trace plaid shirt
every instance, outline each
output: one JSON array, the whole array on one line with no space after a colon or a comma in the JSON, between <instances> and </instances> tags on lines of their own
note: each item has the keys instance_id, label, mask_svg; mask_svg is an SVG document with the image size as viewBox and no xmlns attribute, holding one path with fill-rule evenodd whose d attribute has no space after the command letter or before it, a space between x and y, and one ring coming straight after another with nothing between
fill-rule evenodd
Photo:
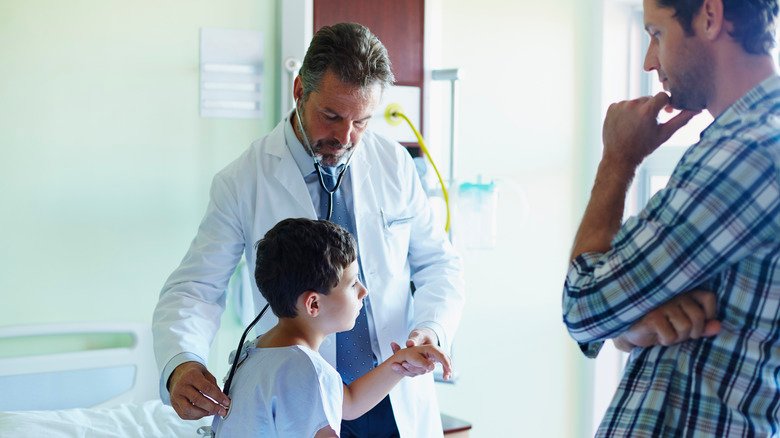
<instances>
[{"instance_id":1,"label":"plaid shirt","mask_svg":"<svg viewBox=\"0 0 780 438\"><path fill-rule=\"evenodd\" d=\"M746 94L722 114L702 134L700 141L687 151L675 169L667 186L655 195L640 214L627 220L615 237L609 253L586 253L574 259L567 275L563 297L564 322L587 356L595 357L603 341L620 335L639 319L674 296L700 286L716 292L718 300L718 319L722 321L722 331L715 337L689 341L668 347L635 348L630 356L622 380L596 436L641 436L706 437L780 436L780 172L780 77L773 76Z\"/></svg>"}]
</instances>

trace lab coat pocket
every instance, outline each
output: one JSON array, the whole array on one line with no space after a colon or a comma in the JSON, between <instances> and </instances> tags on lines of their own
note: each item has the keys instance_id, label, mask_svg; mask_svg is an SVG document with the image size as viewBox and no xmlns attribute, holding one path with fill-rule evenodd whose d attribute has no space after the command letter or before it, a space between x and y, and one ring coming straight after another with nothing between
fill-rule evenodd
<instances>
[{"instance_id":1,"label":"lab coat pocket","mask_svg":"<svg viewBox=\"0 0 780 438\"><path fill-rule=\"evenodd\" d=\"M402 273L406 265L412 224L414 217L405 215L391 215L384 212L384 210L380 210L380 217L382 229L387 256L387 268L391 273L396 274Z\"/></svg>"}]
</instances>

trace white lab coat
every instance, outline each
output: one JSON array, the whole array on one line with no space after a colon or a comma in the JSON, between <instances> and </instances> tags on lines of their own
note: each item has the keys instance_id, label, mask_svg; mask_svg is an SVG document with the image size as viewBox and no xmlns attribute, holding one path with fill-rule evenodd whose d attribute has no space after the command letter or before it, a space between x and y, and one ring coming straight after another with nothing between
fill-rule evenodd
<instances>
[{"instance_id":1,"label":"white lab coat","mask_svg":"<svg viewBox=\"0 0 780 438\"><path fill-rule=\"evenodd\" d=\"M453 250L440 224L434 222L432 212L410 156L399 144L367 131L355 151L350 170L360 257L372 308L372 319L383 361L392 355L390 341L403 343L412 329L421 323L436 326L443 347L447 349L459 322L464 302L464 289L460 259ZM281 219L293 217L317 218L309 192L284 137L284 120L267 136L256 141L237 159L216 175L212 184L209 206L197 234L180 266L173 272L163 288L154 316L155 351L161 371L171 358L182 352L191 352L206 360L224 308L226 285L243 252L249 267L255 267L254 243ZM432 374L412 378L405 378L389 393L401 437L434 437L443 435ZM336 361L335 335L330 335L321 345L320 354L335 367ZM266 304L253 284L256 311ZM269 311L258 332L276 323ZM410 278L417 288L414 298L410 294Z\"/></svg>"}]
</instances>

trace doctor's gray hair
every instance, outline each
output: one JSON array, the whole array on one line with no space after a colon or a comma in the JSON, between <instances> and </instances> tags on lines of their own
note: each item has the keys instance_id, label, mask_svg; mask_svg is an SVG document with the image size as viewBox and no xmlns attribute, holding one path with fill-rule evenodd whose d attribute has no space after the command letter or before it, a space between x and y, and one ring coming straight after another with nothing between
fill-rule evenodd
<instances>
[{"instance_id":1,"label":"doctor's gray hair","mask_svg":"<svg viewBox=\"0 0 780 438\"><path fill-rule=\"evenodd\" d=\"M728 33L735 41L739 42L744 50L749 54L768 55L775 44L775 21L778 14L778 0L722 0L724 19L733 24L733 30ZM703 0L656 0L657 5L664 8L672 8L675 12L675 17L682 26L688 35L693 35L692 19L697 16L703 6Z\"/></svg>"},{"instance_id":2,"label":"doctor's gray hair","mask_svg":"<svg viewBox=\"0 0 780 438\"><path fill-rule=\"evenodd\" d=\"M303 100L307 98L310 93L318 90L325 72L330 70L344 83L365 88L376 83L380 84L382 90L393 83L395 79L391 69L391 63L386 49L379 39L365 26L355 23L339 23L331 26L325 26L316 32L308 49L299 72L303 88Z\"/></svg>"}]
</instances>

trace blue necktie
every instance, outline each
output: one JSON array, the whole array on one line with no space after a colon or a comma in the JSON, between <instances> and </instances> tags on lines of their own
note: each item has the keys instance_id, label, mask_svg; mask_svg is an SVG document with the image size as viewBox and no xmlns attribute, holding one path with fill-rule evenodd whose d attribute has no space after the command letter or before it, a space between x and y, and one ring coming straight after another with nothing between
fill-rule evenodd
<instances>
[{"instance_id":1,"label":"blue necktie","mask_svg":"<svg viewBox=\"0 0 780 438\"><path fill-rule=\"evenodd\" d=\"M361 309L353 329L349 331L337 333L337 369L345 383L349 384L373 368L374 361L369 332L365 304ZM333 194L333 202L331 222L339 225L345 229L357 240L354 221L354 216L349 213L341 185ZM323 180L327 188L332 191L336 185L339 172L344 166L337 167L321 167ZM329 204L329 195L324 189L321 193L320 212L320 219L327 219ZM359 280L363 282L362 266L359 271Z\"/></svg>"}]
</instances>

